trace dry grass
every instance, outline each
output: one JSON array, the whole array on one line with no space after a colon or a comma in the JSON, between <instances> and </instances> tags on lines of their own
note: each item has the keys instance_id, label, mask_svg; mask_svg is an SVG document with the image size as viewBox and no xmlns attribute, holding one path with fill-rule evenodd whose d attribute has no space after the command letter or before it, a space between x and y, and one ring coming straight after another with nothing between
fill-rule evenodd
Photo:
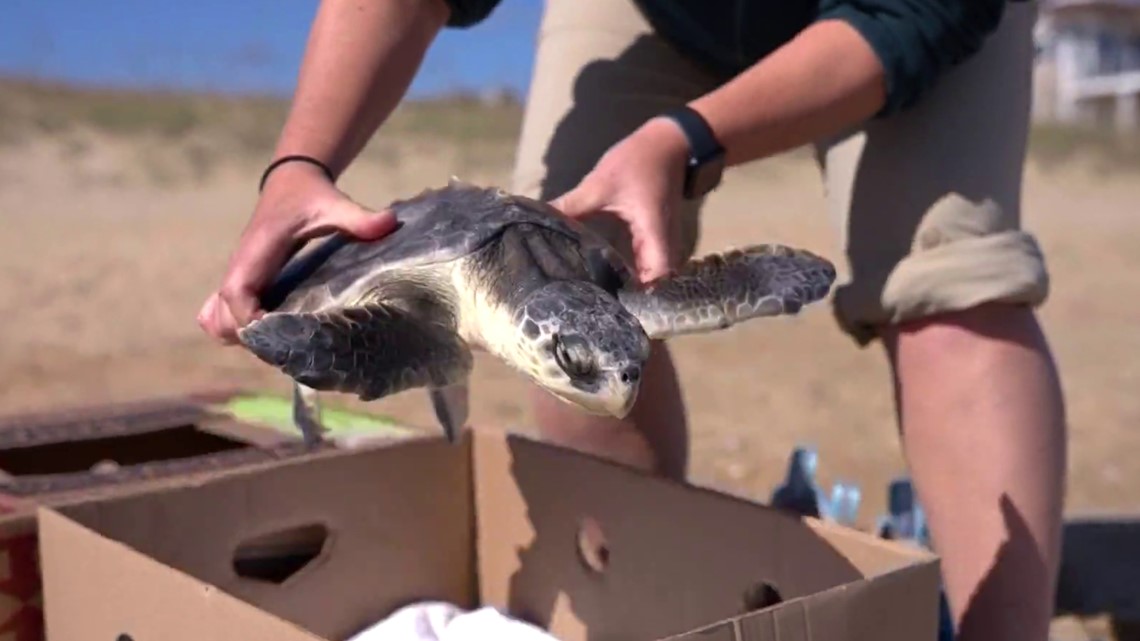
<instances>
[{"instance_id":1,"label":"dry grass","mask_svg":"<svg viewBox=\"0 0 1140 641\"><path fill-rule=\"evenodd\" d=\"M262 161L271 151L288 109L288 101L279 97L218 95L199 93L153 92L88 88L38 81L0 78L0 148L49 137L82 154L92 135L176 148L199 176L220 159ZM421 145L450 147L464 152L473 164L508 162L521 123L522 107L516 102L487 103L470 96L457 95L441 99L405 102L363 152L363 159L392 162L401 149L400 142L414 141ZM1075 162L1088 164L1100 173L1129 173L1140 169L1140 137L1096 129L1053 125L1034 128L1029 153L1040 170L1061 169Z\"/></svg>"},{"instance_id":2,"label":"dry grass","mask_svg":"<svg viewBox=\"0 0 1140 641\"><path fill-rule=\"evenodd\" d=\"M197 178L222 159L261 162L272 150L288 109L288 101L277 97L216 95L193 93L155 92L85 88L44 82L0 79L0 147L11 147L51 138L79 155L88 149L92 137L104 137L178 150ZM421 145L440 146L493 155L492 162L507 162L521 121L521 107L515 102L492 104L467 96L453 96L444 100L410 101L401 106L361 155L366 159L389 161L398 151L397 141L414 140ZM472 158L471 162L486 163L485 157Z\"/></svg>"}]
</instances>

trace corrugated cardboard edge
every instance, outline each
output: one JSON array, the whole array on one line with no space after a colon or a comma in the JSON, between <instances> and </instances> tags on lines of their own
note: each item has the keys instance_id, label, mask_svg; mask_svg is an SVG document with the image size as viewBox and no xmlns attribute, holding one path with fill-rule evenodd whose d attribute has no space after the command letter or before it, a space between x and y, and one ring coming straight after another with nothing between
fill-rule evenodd
<instances>
[{"instance_id":1,"label":"corrugated cardboard edge","mask_svg":"<svg viewBox=\"0 0 1140 641\"><path fill-rule=\"evenodd\" d=\"M874 550L880 550L896 558L896 563L890 568L871 574L868 578L882 575L913 566L940 562L940 556L930 550L912 544L884 539L872 533L840 525L836 523L811 517L803 517L801 520L823 538L830 540L838 539L857 542ZM858 560L852 559L858 565Z\"/></svg>"},{"instance_id":2,"label":"corrugated cardboard edge","mask_svg":"<svg viewBox=\"0 0 1140 641\"><path fill-rule=\"evenodd\" d=\"M321 641L318 637L176 570L154 561L126 546L102 537L48 507L39 507L36 514L39 530L43 572L46 577L62 573L67 565L82 564L87 580L80 582L46 581L44 586L45 636L53 641L87 641L93 638L114 639L125 633L133 638L195 641L232 638L240 629L241 638L248 641ZM101 616L101 611L121 612L125 609L137 611L133 629L116 629L121 622ZM179 605L192 599L205 604L205 617L202 607L183 608ZM87 610L84 617L68 616L78 610ZM129 604L129 608L115 608L115 602Z\"/></svg>"},{"instance_id":3,"label":"corrugated cardboard edge","mask_svg":"<svg viewBox=\"0 0 1140 641\"><path fill-rule=\"evenodd\" d=\"M937 561L926 560L914 565L906 566L858 583L840 585L815 594L791 599L771 607L715 622L690 631L667 637L658 641L823 641L830 639L889 639L895 641L907 641L937 638L939 573ZM922 583L924 591L932 596L926 611L899 609L895 597L904 589L909 596L916 583Z\"/></svg>"}]
</instances>

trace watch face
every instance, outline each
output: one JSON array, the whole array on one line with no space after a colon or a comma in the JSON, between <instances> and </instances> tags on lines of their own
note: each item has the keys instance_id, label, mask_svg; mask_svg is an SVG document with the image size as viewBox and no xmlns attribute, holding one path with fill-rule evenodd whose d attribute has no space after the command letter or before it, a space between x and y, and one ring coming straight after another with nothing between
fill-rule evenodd
<instances>
[{"instance_id":1,"label":"watch face","mask_svg":"<svg viewBox=\"0 0 1140 641\"><path fill-rule=\"evenodd\" d=\"M724 154L717 154L700 164L689 167L689 179L688 190L690 198L698 198L707 194L718 186L722 177L724 166Z\"/></svg>"}]
</instances>

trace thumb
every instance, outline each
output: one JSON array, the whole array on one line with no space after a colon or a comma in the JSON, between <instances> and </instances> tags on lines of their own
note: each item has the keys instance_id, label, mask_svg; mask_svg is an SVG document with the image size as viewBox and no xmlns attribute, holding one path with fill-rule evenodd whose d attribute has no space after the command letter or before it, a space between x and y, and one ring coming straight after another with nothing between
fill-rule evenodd
<instances>
[{"instance_id":1,"label":"thumb","mask_svg":"<svg viewBox=\"0 0 1140 641\"><path fill-rule=\"evenodd\" d=\"M561 196L548 203L568 217L581 217L590 215L602 208L603 204L596 195L596 190L587 190L579 186L565 193Z\"/></svg>"},{"instance_id":2,"label":"thumb","mask_svg":"<svg viewBox=\"0 0 1140 641\"><path fill-rule=\"evenodd\" d=\"M376 240L394 231L397 225L395 215L388 209L376 211L367 208L346 197L338 200L322 211L317 222L308 232L320 235L337 229L361 240Z\"/></svg>"}]
</instances>

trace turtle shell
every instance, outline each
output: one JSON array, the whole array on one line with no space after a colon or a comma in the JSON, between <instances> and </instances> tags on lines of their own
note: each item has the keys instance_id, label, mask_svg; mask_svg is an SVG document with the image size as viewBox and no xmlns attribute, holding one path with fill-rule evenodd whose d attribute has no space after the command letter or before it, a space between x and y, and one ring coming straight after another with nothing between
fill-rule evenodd
<instances>
[{"instance_id":1,"label":"turtle shell","mask_svg":"<svg viewBox=\"0 0 1140 641\"><path fill-rule=\"evenodd\" d=\"M359 241L338 233L317 243L315 248L293 258L262 296L261 305L267 311L292 308L319 292L319 299L332 300L361 280L383 271L421 267L454 261L472 254L494 239L508 226L519 224L538 225L576 239L583 244L583 250L594 255L600 251L610 261L621 261L604 240L584 225L564 216L546 203L493 188L481 187L452 178L445 187L426 190L411 198L392 202L388 207L398 221L398 228L382 238L372 241Z\"/></svg>"}]
</instances>

